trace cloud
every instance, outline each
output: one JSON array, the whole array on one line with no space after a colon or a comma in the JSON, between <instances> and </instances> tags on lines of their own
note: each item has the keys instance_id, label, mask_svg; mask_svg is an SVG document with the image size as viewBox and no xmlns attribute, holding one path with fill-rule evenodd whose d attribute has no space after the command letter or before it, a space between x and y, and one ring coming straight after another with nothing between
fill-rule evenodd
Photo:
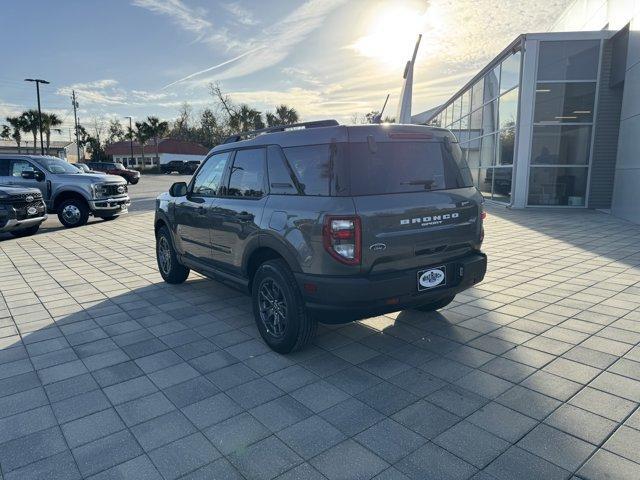
<instances>
[{"instance_id":1,"label":"cloud","mask_svg":"<svg viewBox=\"0 0 640 480\"><path fill-rule=\"evenodd\" d=\"M236 22L242 25L247 26L254 26L260 23L254 16L252 12L238 2L231 2L233 3L222 4L222 8L232 14Z\"/></svg>"},{"instance_id":2,"label":"cloud","mask_svg":"<svg viewBox=\"0 0 640 480\"><path fill-rule=\"evenodd\" d=\"M104 105L123 105L127 103L127 94L125 90L121 88L116 80L112 79L103 79L90 82L76 83L59 88L55 93L59 95L70 96L75 89L76 95L80 102Z\"/></svg>"},{"instance_id":3,"label":"cloud","mask_svg":"<svg viewBox=\"0 0 640 480\"><path fill-rule=\"evenodd\" d=\"M227 45L243 45L242 53L229 60L186 76L174 82L174 85L228 65L231 65L221 73L216 75L216 79L222 80L244 76L270 67L278 64L290 55L293 49L304 40L316 29L321 26L326 16L347 0L307 0L304 4L294 10L288 15L265 29L259 37L236 39L227 36ZM158 0L137 0L136 1L155 2ZM206 79L198 83L206 83L211 79Z\"/></svg>"}]
</instances>

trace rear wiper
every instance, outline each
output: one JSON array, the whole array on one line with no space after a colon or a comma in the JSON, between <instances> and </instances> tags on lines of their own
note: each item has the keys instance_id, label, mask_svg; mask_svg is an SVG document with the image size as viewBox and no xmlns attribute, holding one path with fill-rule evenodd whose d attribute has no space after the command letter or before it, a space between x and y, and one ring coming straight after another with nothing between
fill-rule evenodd
<instances>
[{"instance_id":1,"label":"rear wiper","mask_svg":"<svg viewBox=\"0 0 640 480\"><path fill-rule=\"evenodd\" d=\"M432 179L427 179L429 180L416 180L405 182L401 182L401 185L423 185L425 189L425 190L429 190L433 187L436 182Z\"/></svg>"}]
</instances>

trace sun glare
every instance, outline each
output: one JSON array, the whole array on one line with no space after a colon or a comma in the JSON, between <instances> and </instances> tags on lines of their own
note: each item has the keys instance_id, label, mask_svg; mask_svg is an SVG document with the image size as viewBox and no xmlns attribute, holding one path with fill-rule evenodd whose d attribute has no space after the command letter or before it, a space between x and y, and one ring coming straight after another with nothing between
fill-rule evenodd
<instances>
[{"instance_id":1,"label":"sun glare","mask_svg":"<svg viewBox=\"0 0 640 480\"><path fill-rule=\"evenodd\" d=\"M391 67L402 66L411 55L418 34L423 32L426 22L426 13L403 7L392 6L383 9L375 14L366 35L359 38L352 46L360 55L378 60Z\"/></svg>"}]
</instances>

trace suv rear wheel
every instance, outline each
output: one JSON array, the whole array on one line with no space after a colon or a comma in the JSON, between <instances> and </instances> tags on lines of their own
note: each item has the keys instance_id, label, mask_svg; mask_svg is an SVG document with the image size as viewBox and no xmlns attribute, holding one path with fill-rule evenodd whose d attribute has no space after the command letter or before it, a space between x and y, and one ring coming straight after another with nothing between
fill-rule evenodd
<instances>
[{"instance_id":1,"label":"suv rear wheel","mask_svg":"<svg viewBox=\"0 0 640 480\"><path fill-rule=\"evenodd\" d=\"M162 226L159 230L156 239L156 252L158 268L162 277L167 283L174 284L181 284L189 277L190 269L182 265L178 262L176 253L172 243L170 232L166 226Z\"/></svg>"},{"instance_id":2,"label":"suv rear wheel","mask_svg":"<svg viewBox=\"0 0 640 480\"><path fill-rule=\"evenodd\" d=\"M72 198L62 202L57 208L58 214L58 218L65 228L69 228L81 226L87 223L89 215L89 209L84 201L76 198Z\"/></svg>"},{"instance_id":3,"label":"suv rear wheel","mask_svg":"<svg viewBox=\"0 0 640 480\"><path fill-rule=\"evenodd\" d=\"M429 312L433 311L438 310L445 307L451 303L455 299L455 294L450 296L446 297L436 301L415 307L416 310Z\"/></svg>"},{"instance_id":4,"label":"suv rear wheel","mask_svg":"<svg viewBox=\"0 0 640 480\"><path fill-rule=\"evenodd\" d=\"M309 315L305 309L302 297L294 277L287 264L283 260L277 259L265 262L258 269L253 280L252 291L252 301L255 320L261 336L271 349L279 353L289 353L303 348L314 336L317 329L317 320Z\"/></svg>"}]
</instances>

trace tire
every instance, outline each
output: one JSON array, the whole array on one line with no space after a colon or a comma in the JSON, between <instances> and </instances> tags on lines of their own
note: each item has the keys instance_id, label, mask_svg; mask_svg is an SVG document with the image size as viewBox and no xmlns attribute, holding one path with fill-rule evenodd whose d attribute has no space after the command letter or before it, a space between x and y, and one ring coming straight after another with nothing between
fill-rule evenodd
<instances>
[{"instance_id":1,"label":"tire","mask_svg":"<svg viewBox=\"0 0 640 480\"><path fill-rule=\"evenodd\" d=\"M156 237L156 257L159 271L164 281L170 284L181 284L189 277L190 269L182 265L178 262L176 253L172 243L171 235L167 227L164 226L160 228Z\"/></svg>"},{"instance_id":2,"label":"tire","mask_svg":"<svg viewBox=\"0 0 640 480\"><path fill-rule=\"evenodd\" d=\"M10 232L13 236L19 238L33 235L39 230L40 224L38 224L27 228L16 230Z\"/></svg>"},{"instance_id":3,"label":"tire","mask_svg":"<svg viewBox=\"0 0 640 480\"><path fill-rule=\"evenodd\" d=\"M311 341L317 330L317 320L307 312L300 292L294 277L287 264L281 259L266 261L258 269L254 277L252 288L252 301L255 321L258 329L263 339L272 350L284 354L300 350ZM276 299L278 311L274 313L274 308L267 308L274 303L269 298Z\"/></svg>"},{"instance_id":4,"label":"tire","mask_svg":"<svg viewBox=\"0 0 640 480\"><path fill-rule=\"evenodd\" d=\"M67 228L72 228L82 226L87 223L89 215L89 209L85 201L74 198L64 201L57 207L58 217L63 226Z\"/></svg>"},{"instance_id":5,"label":"tire","mask_svg":"<svg viewBox=\"0 0 640 480\"><path fill-rule=\"evenodd\" d=\"M455 299L455 294L450 296L446 297L436 301L419 306L413 309L421 311L429 312L441 309L445 307L451 303Z\"/></svg>"}]
</instances>

